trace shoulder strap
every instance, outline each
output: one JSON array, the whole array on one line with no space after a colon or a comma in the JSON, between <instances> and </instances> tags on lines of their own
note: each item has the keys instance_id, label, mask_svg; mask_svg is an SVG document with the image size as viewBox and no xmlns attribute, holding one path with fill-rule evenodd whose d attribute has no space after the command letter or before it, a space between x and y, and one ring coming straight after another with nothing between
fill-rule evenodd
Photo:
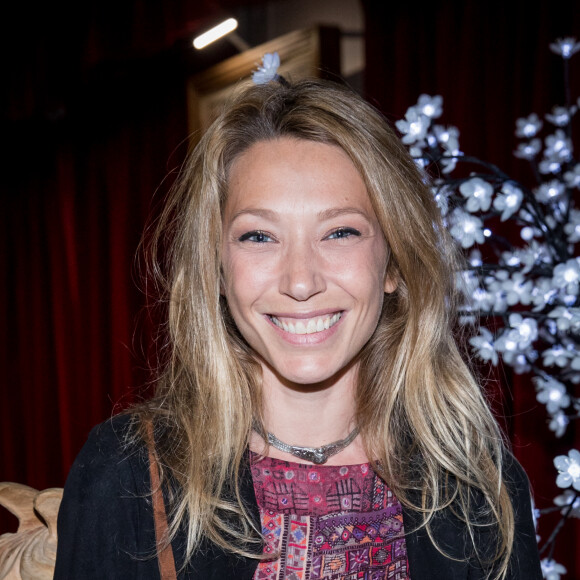
<instances>
[{"instance_id":1,"label":"shoulder strap","mask_svg":"<svg viewBox=\"0 0 580 580\"><path fill-rule=\"evenodd\" d=\"M158 562L161 580L177 580L176 570L171 542L164 545L168 535L168 525L165 507L160 481L158 464L154 452L154 446L153 425L151 419L146 422L147 443L152 495L152 499L154 518L156 543L158 558Z\"/></svg>"}]
</instances>

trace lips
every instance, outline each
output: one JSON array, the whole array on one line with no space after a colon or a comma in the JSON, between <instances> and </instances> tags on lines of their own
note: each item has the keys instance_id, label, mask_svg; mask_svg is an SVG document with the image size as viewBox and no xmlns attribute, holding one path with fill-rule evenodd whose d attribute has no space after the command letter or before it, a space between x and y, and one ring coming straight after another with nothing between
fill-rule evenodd
<instances>
[{"instance_id":1,"label":"lips","mask_svg":"<svg viewBox=\"0 0 580 580\"><path fill-rule=\"evenodd\" d=\"M340 319L342 315L342 311L309 318L277 317L269 314L269 317L273 324L285 332L298 335L313 334L332 328Z\"/></svg>"}]
</instances>

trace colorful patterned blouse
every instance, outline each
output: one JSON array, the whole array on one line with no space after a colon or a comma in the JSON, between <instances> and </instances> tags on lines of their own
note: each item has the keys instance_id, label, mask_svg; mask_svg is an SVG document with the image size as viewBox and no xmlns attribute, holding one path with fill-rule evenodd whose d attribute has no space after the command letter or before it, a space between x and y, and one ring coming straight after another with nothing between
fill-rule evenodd
<instances>
[{"instance_id":1,"label":"colorful patterned blouse","mask_svg":"<svg viewBox=\"0 0 580 580\"><path fill-rule=\"evenodd\" d=\"M409 580L408 566L401 505L391 491L368 464L341 466L309 465L269 458L261 459L252 452L252 474L256 498L260 511L263 534L266 540L264 552L271 555L280 554L278 559L262 561L255 572L254 580L359 580Z\"/></svg>"}]
</instances>

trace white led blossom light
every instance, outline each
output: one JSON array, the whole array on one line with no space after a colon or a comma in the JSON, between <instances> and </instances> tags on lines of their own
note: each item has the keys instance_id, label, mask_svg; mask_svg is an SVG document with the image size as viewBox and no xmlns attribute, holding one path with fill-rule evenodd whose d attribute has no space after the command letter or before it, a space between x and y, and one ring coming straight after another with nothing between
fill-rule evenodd
<instances>
[{"instance_id":1,"label":"white led blossom light","mask_svg":"<svg viewBox=\"0 0 580 580\"><path fill-rule=\"evenodd\" d=\"M537 401L546 407L548 427L556 437L563 437L573 420L580 419L580 235L580 208L576 206L580 187L580 161L575 155L571 125L579 111L580 99L555 106L542 118L534 113L516 120L515 134L521 141L512 154L531 166L531 183L518 182L490 163L464 155L460 150L458 128L433 123L433 119L442 116L442 100L437 96L421 95L418 101L396 125L423 175L432 174L431 190L451 236L466 253L465 269L457 274L458 286L464 295L459 319L461 324L474 324L479 333L468 341L474 354L484 362L495 365L502 362L518 374L531 373ZM556 482L560 488L569 488L556 505L562 507L562 517L580 517L580 452L572 449L568 456L559 456L553 461L558 471ZM567 570L551 558L556 534L546 535L549 558L542 559L542 569L547 580L558 580ZM572 56L580 51L580 44L574 38L563 38L550 45L550 49L561 56L565 67ZM452 176L456 166L469 161L469 175ZM563 94L571 94L567 86Z\"/></svg>"}]
</instances>

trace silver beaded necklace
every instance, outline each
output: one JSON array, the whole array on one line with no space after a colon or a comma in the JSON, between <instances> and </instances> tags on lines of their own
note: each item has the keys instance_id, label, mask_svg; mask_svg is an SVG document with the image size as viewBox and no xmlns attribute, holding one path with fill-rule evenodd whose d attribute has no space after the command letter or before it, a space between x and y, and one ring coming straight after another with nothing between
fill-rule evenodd
<instances>
[{"instance_id":1,"label":"silver beaded necklace","mask_svg":"<svg viewBox=\"0 0 580 580\"><path fill-rule=\"evenodd\" d=\"M359 432L358 428L355 428L346 438L320 447L304 447L292 445L283 442L277 438L270 432L266 432L268 443L272 446L280 450L291 454L301 459L317 464L324 464L331 457L347 447L355 439Z\"/></svg>"}]
</instances>

